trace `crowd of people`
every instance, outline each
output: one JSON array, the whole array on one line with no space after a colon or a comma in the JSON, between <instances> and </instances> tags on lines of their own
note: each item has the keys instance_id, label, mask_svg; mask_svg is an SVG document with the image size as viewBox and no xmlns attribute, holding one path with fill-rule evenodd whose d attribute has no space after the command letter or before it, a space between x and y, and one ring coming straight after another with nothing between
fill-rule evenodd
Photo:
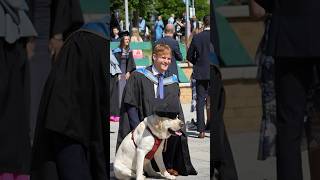
<instances>
[{"instance_id":1,"label":"crowd of people","mask_svg":"<svg viewBox=\"0 0 320 180\"><path fill-rule=\"evenodd\" d=\"M172 24L174 27L174 39L184 43L190 37L186 37L186 31L188 31L192 34L197 34L198 32L203 30L203 22L198 20L196 16L192 16L189 20L190 24L189 29L186 29L187 25L186 16L184 12L181 17L177 17L172 13L168 19L164 20L162 15L157 16L156 20L151 20L146 21L145 17L139 17L136 24L132 23L134 22L129 23L129 30L126 30L123 20L121 18L120 13L116 11L112 16L111 25L113 30L112 33L112 41L115 42L119 41L119 33L125 31L129 31L131 35L137 37L138 39L142 38L142 41L150 41L154 42L160 39L165 35L164 31L167 24ZM134 33L138 29L139 35Z\"/></svg>"}]
</instances>

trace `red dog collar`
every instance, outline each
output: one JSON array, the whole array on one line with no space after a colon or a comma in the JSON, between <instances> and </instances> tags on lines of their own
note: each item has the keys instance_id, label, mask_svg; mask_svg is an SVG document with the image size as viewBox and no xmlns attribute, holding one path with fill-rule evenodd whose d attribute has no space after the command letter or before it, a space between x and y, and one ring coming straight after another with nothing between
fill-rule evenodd
<instances>
[{"instance_id":1,"label":"red dog collar","mask_svg":"<svg viewBox=\"0 0 320 180\"><path fill-rule=\"evenodd\" d=\"M159 147L162 141L162 139L160 139L154 135L148 126L147 125L147 130L152 134L155 140L155 142L152 148L145 157L145 158L150 160L153 159L155 153ZM134 140L134 129L132 132L132 136L131 138L136 148L137 148L137 146Z\"/></svg>"}]
</instances>

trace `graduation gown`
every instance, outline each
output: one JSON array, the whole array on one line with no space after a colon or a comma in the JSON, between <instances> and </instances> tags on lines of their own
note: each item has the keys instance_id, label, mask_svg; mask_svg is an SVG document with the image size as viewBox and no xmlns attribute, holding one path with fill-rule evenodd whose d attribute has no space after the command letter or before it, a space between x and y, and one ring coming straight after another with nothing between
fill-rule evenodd
<instances>
[{"instance_id":1,"label":"graduation gown","mask_svg":"<svg viewBox=\"0 0 320 180\"><path fill-rule=\"evenodd\" d=\"M28 10L27 4L23 1L6 1L0 0L0 179L2 178L1 173L28 174L30 167L31 146L29 136L29 120L28 116L29 100L28 91L29 87L28 68L28 62L26 50L27 37L32 37L37 35L33 26L30 20L26 15Z\"/></svg>"},{"instance_id":2,"label":"graduation gown","mask_svg":"<svg viewBox=\"0 0 320 180\"><path fill-rule=\"evenodd\" d=\"M124 104L130 104L131 106L135 106L138 110L139 117L141 121L146 117L153 114L153 110L155 98L154 87L154 83L150 80L143 74L139 72L134 71L131 75L124 90L123 98L121 108L121 118L119 128L117 143L117 150L121 143L124 138L131 132L128 115L127 111ZM193 175L197 174L191 162L188 148L186 131L187 130L183 129L183 135L179 137L175 136L171 136L168 140L167 151L163 153L165 164L167 157L173 157L174 159L172 168L178 171L180 175ZM180 93L179 85L178 83L175 83L164 86L164 99L169 95L179 97ZM179 119L184 121L184 117L181 105L178 101L180 108ZM151 72L151 66L146 68Z\"/></svg>"},{"instance_id":3,"label":"graduation gown","mask_svg":"<svg viewBox=\"0 0 320 180\"><path fill-rule=\"evenodd\" d=\"M116 58L117 59L119 63L119 68L123 62L121 61L125 61L125 71L122 72L122 74L126 74L127 72L131 72L135 70L136 68L135 62L133 56L132 50L129 50L129 54L127 58L122 58L122 52L121 48L117 48L113 50L113 53Z\"/></svg>"},{"instance_id":4,"label":"graduation gown","mask_svg":"<svg viewBox=\"0 0 320 180\"><path fill-rule=\"evenodd\" d=\"M112 53L111 49L110 52L110 72L109 77L110 75L110 80L109 85L110 83L110 105L111 103L110 110L110 114L111 116L115 115L119 116L120 112L119 94L118 85L118 76L121 72L118 62L118 61Z\"/></svg>"},{"instance_id":5,"label":"graduation gown","mask_svg":"<svg viewBox=\"0 0 320 180\"><path fill-rule=\"evenodd\" d=\"M42 90L47 79L48 75L50 71L52 62L50 53L48 49L49 39L55 34L63 34L65 38L74 30L80 28L83 24L83 17L80 5L78 0L28 0L29 5L30 9L30 16L38 34L34 41L35 46L34 51L34 56L29 60L30 68L30 123L31 133L30 138L33 139L34 135L34 130L42 92Z\"/></svg>"},{"instance_id":6,"label":"graduation gown","mask_svg":"<svg viewBox=\"0 0 320 180\"><path fill-rule=\"evenodd\" d=\"M55 164L52 140L52 133L59 134L68 137L84 146L86 151L89 166L91 171L92 179L97 180L103 180L108 179L109 175L108 165L109 161L108 144L109 146L108 129L108 123L107 119L109 107L108 95L109 91L109 86L107 82L109 71L109 57L107 56L109 51L109 43L106 35L82 29L72 34L66 41L52 69L45 86L40 105L37 123L33 150L32 173L31 179L39 179L43 180L52 179L56 173L54 169Z\"/></svg>"},{"instance_id":7,"label":"graduation gown","mask_svg":"<svg viewBox=\"0 0 320 180\"><path fill-rule=\"evenodd\" d=\"M123 76L127 73L130 72L130 73L136 69L135 61L134 60L132 50L129 49L128 55L127 56L123 56L122 54L122 50L121 48L117 48L112 51L119 64L119 66L122 72L119 76ZM119 106L122 98L124 88L126 84L126 79L119 79L121 80L117 80L118 89L118 93L112 93L111 99L115 101L114 108L117 103L118 105L118 109L121 107ZM112 80L111 82L115 81L112 79L111 79ZM119 99L116 99L117 98Z\"/></svg>"},{"instance_id":8,"label":"graduation gown","mask_svg":"<svg viewBox=\"0 0 320 180\"><path fill-rule=\"evenodd\" d=\"M11 172L13 173L18 172L24 174L28 174L30 166L30 162L31 146L29 136L28 99L28 75L28 63L24 41L21 39L12 44L7 43L4 38L0 36L0 174L3 172Z\"/></svg>"},{"instance_id":9,"label":"graduation gown","mask_svg":"<svg viewBox=\"0 0 320 180\"><path fill-rule=\"evenodd\" d=\"M110 83L109 81L110 87L110 115L112 116L119 115L119 98L118 81L118 75L111 75L110 73Z\"/></svg>"}]
</instances>

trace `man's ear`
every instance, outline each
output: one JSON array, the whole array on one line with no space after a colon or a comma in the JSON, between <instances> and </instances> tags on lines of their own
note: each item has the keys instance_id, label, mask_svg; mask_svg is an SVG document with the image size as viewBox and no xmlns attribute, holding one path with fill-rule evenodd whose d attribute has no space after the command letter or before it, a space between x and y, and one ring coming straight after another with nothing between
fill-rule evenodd
<instances>
[{"instance_id":1,"label":"man's ear","mask_svg":"<svg viewBox=\"0 0 320 180\"><path fill-rule=\"evenodd\" d=\"M156 57L155 54L152 54L152 64L154 62Z\"/></svg>"}]
</instances>

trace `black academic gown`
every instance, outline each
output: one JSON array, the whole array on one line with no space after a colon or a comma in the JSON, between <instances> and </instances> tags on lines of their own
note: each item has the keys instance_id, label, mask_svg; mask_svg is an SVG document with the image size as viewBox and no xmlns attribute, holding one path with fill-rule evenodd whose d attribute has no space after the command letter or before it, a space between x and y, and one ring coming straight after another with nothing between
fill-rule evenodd
<instances>
[{"instance_id":1,"label":"black academic gown","mask_svg":"<svg viewBox=\"0 0 320 180\"><path fill-rule=\"evenodd\" d=\"M152 81L142 74L135 71L131 75L127 83L124 91L121 109L121 118L119 128L117 143L117 150L121 143L124 138L131 132L128 116L124 104L129 104L138 108L138 113L141 121L146 117L153 114L154 103L155 97L154 90L154 85ZM187 141L187 137L184 128L183 130L183 135L179 137L175 136L170 137L168 141L167 150L164 154L164 160L166 164L166 159L174 158L173 166L172 168L178 171L180 175L193 175L197 173L191 163ZM178 83L173 84L164 86L164 93L165 99L170 93L170 96L175 96L179 97L180 91ZM179 119L184 121L184 117L181 105L180 104L180 108ZM147 69L151 72L151 65Z\"/></svg>"},{"instance_id":2,"label":"black academic gown","mask_svg":"<svg viewBox=\"0 0 320 180\"><path fill-rule=\"evenodd\" d=\"M118 81L118 74L114 75L111 75L110 73L110 83L109 81L110 87L110 115L113 116L118 116L120 112L119 107L120 106L119 99Z\"/></svg>"},{"instance_id":3,"label":"black academic gown","mask_svg":"<svg viewBox=\"0 0 320 180\"><path fill-rule=\"evenodd\" d=\"M108 132L107 114L109 103L108 99L109 86L107 82L107 74L109 74L109 64L107 55L109 51L109 43L106 38L100 35L86 31L81 30L72 34L66 41L52 69L45 86L40 105L38 117L33 150L32 173L31 179L37 179L42 180L55 179L54 173L54 156L52 138L53 133L65 136L79 143L85 147L89 165L91 170L92 179L97 180L106 180L109 176L108 164L109 154L107 151L109 143Z\"/></svg>"},{"instance_id":4,"label":"black academic gown","mask_svg":"<svg viewBox=\"0 0 320 180\"><path fill-rule=\"evenodd\" d=\"M130 73L136 69L136 65L134 60L132 51L130 50L128 55L127 57L123 57L121 48L117 48L113 50L114 55L116 58L119 64L120 69L123 72L116 77L112 77L110 80L110 83L114 83L114 78L119 78L118 77L119 76L123 76L127 73L129 72ZM123 93L123 92L126 82L126 80L124 79L117 80L119 79L116 80L117 84L115 85L119 86L115 89L113 90L118 90L118 92L115 92L111 94L110 93L112 102L116 102L117 103L113 104L113 107L117 107L114 105L118 105L118 110L120 107L121 101ZM113 109L114 108L110 109L113 110ZM114 111L117 112L117 110Z\"/></svg>"},{"instance_id":5,"label":"black academic gown","mask_svg":"<svg viewBox=\"0 0 320 180\"><path fill-rule=\"evenodd\" d=\"M115 56L119 63L119 68L121 65L122 61L125 61L125 72L122 72L122 74L126 74L127 72L131 72L135 70L136 68L135 62L134 60L132 51L129 51L129 54L127 59L120 57L122 56L122 52L116 51L115 53L114 51L114 56Z\"/></svg>"},{"instance_id":6,"label":"black academic gown","mask_svg":"<svg viewBox=\"0 0 320 180\"><path fill-rule=\"evenodd\" d=\"M31 130L30 135L31 140L33 140L35 127L39 105L42 93L42 90L47 79L48 75L50 71L52 62L50 53L48 49L49 40L53 35L58 34L62 34L65 38L73 31L79 28L83 25L83 17L80 5L78 0L28 0L29 5L30 9L30 17L35 27L38 34L34 41L35 45L34 52L34 56L30 59L29 63L30 67L30 126Z\"/></svg>"},{"instance_id":7,"label":"black academic gown","mask_svg":"<svg viewBox=\"0 0 320 180\"><path fill-rule=\"evenodd\" d=\"M25 47L25 40L22 38L11 45L5 41L3 37L0 37L0 172L16 172L24 174L28 174L30 166L30 162L31 146L29 137L28 98L28 62Z\"/></svg>"}]
</instances>

